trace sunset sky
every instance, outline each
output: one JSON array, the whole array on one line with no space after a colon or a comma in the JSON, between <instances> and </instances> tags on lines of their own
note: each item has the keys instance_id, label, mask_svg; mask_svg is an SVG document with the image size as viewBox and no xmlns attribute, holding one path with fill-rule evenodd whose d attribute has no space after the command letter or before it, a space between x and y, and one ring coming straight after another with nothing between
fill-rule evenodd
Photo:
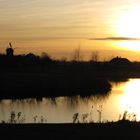
<instances>
[{"instance_id":1,"label":"sunset sky","mask_svg":"<svg viewBox=\"0 0 140 140\"><path fill-rule=\"evenodd\" d=\"M90 58L90 54L94 51L98 51L101 59L108 59L114 56L119 55L117 56L127 57L131 60L140 60L140 0L0 0L0 52L4 52L10 41L16 49L15 50L15 54L22 54L32 52L37 54L41 54L41 52L45 52L49 53L52 57L59 58L66 57L71 60L74 51L79 45L84 59Z\"/></svg>"}]
</instances>

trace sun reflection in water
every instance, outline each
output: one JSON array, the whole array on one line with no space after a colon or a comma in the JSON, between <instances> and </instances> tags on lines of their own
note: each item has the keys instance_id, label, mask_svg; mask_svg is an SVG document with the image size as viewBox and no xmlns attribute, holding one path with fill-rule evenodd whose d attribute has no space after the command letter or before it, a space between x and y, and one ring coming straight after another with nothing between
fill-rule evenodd
<instances>
[{"instance_id":1,"label":"sun reflection in water","mask_svg":"<svg viewBox=\"0 0 140 140\"><path fill-rule=\"evenodd\" d=\"M140 79L130 79L128 83L124 86L123 91L124 89L124 93L121 99L121 107L123 110L127 110L130 113L135 113L137 117L137 120L140 120Z\"/></svg>"},{"instance_id":2,"label":"sun reflection in water","mask_svg":"<svg viewBox=\"0 0 140 140\"><path fill-rule=\"evenodd\" d=\"M46 120L47 118L47 123L68 123L72 122L72 118L73 114L78 113L79 113L80 117L84 114L89 114L89 120L92 120L96 122L99 121L99 114L98 110L100 109L100 106L102 106L102 120L106 122L107 121L117 121L122 118L124 111L129 111L127 112L131 114L135 113L136 115L137 121L139 121L140 119L140 79L129 79L128 81L116 83L112 82L112 91L104 97L97 96L93 96L85 98L81 98L80 96L72 97L60 97L53 99L47 98L43 98L42 101L37 101L36 99L14 100L1 100L0 103L0 122L5 119L5 121L9 120L10 113L11 111L15 111L16 113L21 112L22 112L22 114L26 116L26 123L33 122L33 117L37 115L39 120L42 115Z\"/></svg>"}]
</instances>

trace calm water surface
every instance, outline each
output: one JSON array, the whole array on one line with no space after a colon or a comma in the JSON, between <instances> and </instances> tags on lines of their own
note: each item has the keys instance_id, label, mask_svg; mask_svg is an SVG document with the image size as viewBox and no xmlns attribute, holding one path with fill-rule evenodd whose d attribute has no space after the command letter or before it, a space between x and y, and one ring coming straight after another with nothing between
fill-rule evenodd
<instances>
[{"instance_id":1,"label":"calm water surface","mask_svg":"<svg viewBox=\"0 0 140 140\"><path fill-rule=\"evenodd\" d=\"M52 123L61 123L72 122L72 118L74 113L79 113L79 120L83 120L82 119L83 114L88 114L88 117L85 119L88 121L93 120L91 121L98 122L99 120L99 112L96 110L100 110L102 113L102 121L115 121L119 119L120 114L122 115L125 110L126 110L130 113L135 113L137 117L137 121L139 121L140 119L140 79L130 79L126 82L114 83L112 81L112 91L105 96L93 96L89 98L80 98L79 96L71 98L67 97L61 97L53 99L45 98L42 99L42 101L37 101L36 99L14 100L1 100L0 103L0 121L4 120L4 121L8 122L10 118L10 113L11 111L15 111L15 113L21 112L21 117L25 119L24 121L27 123L34 122L40 122L43 117L43 122Z\"/></svg>"}]
</instances>

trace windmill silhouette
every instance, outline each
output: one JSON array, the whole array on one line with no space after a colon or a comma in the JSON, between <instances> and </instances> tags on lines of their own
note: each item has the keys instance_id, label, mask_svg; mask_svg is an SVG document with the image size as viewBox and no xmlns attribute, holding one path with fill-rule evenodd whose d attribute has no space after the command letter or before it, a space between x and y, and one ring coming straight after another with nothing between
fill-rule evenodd
<instances>
[{"instance_id":1,"label":"windmill silhouette","mask_svg":"<svg viewBox=\"0 0 140 140\"><path fill-rule=\"evenodd\" d=\"M14 56L14 50L18 48L13 48L12 43L10 41L9 46L6 50L6 55L10 57Z\"/></svg>"}]
</instances>

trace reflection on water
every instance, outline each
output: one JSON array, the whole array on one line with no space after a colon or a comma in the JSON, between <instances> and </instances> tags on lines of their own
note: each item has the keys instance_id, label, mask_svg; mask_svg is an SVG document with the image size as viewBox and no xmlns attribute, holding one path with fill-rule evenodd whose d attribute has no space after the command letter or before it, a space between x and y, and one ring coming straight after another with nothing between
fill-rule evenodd
<instances>
[{"instance_id":1,"label":"reflection on water","mask_svg":"<svg viewBox=\"0 0 140 140\"><path fill-rule=\"evenodd\" d=\"M120 114L122 114L126 110L137 115L137 120L140 120L140 79L130 79L126 82L122 82L118 84L112 82L112 90L110 94L109 94L105 97L98 96L94 96L86 98L81 98L80 96L72 97L61 97L53 99L45 98L39 101L35 99L13 100L1 100L0 103L0 121L5 120L3 121L8 121L10 118L10 113L11 111L15 111L15 113L21 112L23 117L26 119L26 123L33 122L35 122L35 118L37 123L41 121L42 117L49 123L60 123L71 122L73 121L72 116L73 118L73 114L78 113L82 116L84 114L90 114L89 118L91 121L91 119L96 122L98 121L100 116L99 111L99 110L102 105L102 120L105 121L115 121L119 119Z\"/></svg>"},{"instance_id":2,"label":"reflection on water","mask_svg":"<svg viewBox=\"0 0 140 140\"><path fill-rule=\"evenodd\" d=\"M133 79L131 79L123 88L123 90L125 94L122 95L120 102L120 104L122 107L123 108L126 110L129 110L127 111L134 113L132 112L136 113L138 119L140 120L140 79L131 80Z\"/></svg>"}]
</instances>

